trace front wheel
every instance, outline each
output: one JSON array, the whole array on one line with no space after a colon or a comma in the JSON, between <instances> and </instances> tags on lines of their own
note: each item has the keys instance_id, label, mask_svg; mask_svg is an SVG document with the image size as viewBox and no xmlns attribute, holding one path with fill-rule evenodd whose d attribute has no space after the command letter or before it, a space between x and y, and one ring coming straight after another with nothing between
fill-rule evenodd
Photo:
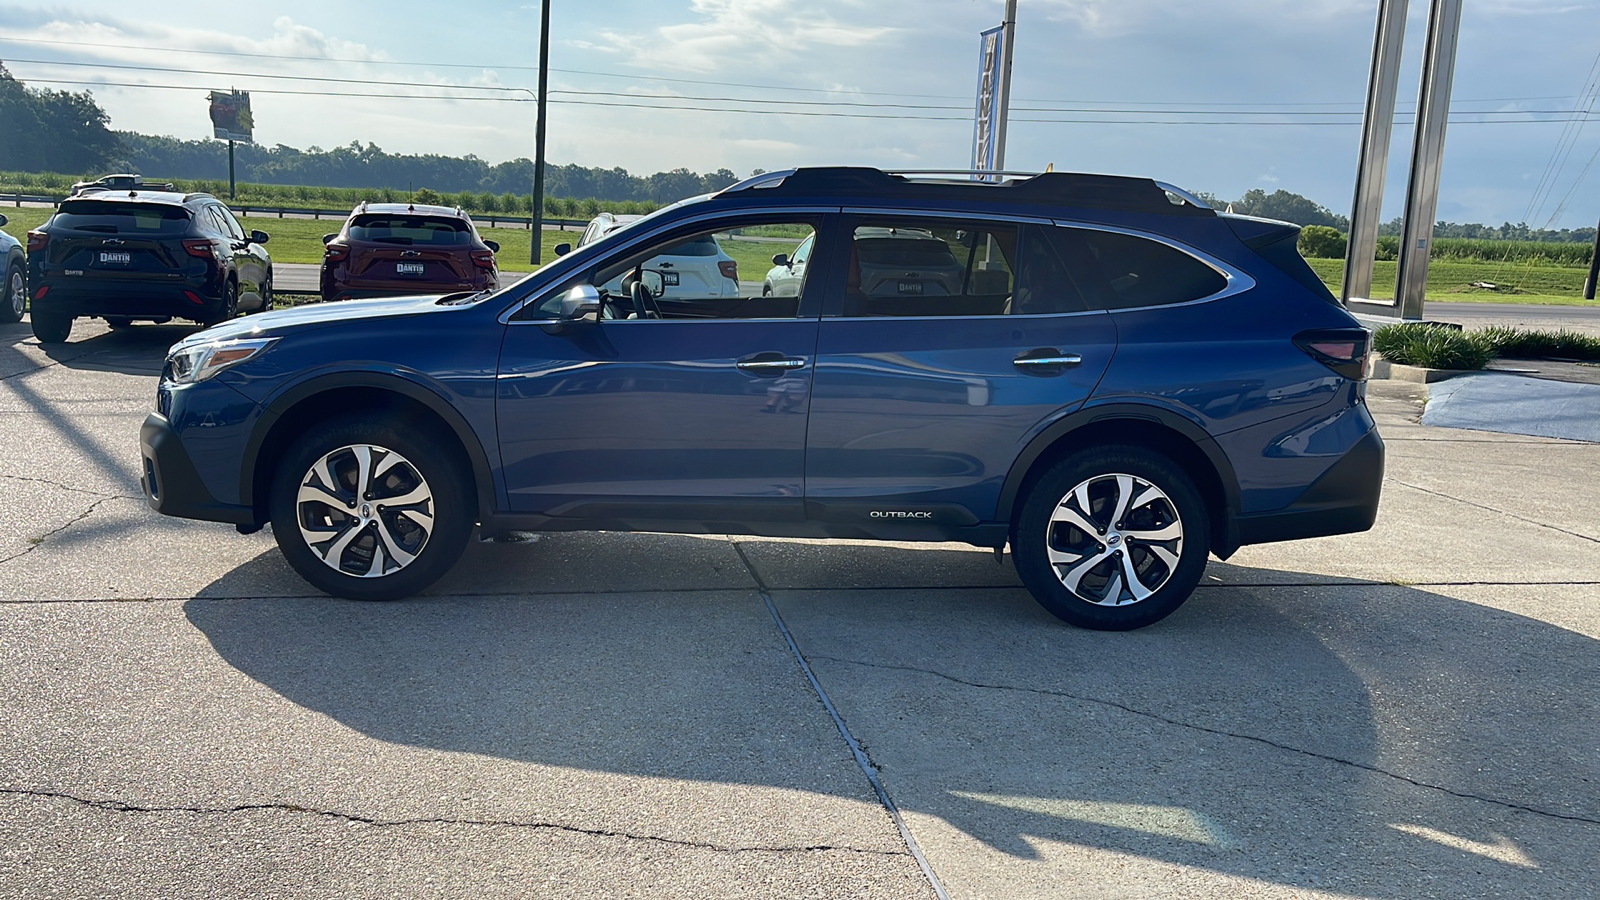
<instances>
[{"instance_id":1,"label":"front wheel","mask_svg":"<svg viewBox=\"0 0 1600 900\"><path fill-rule=\"evenodd\" d=\"M24 312L27 300L26 281L22 266L13 262L7 269L3 285L4 296L0 300L0 323L9 324L19 322Z\"/></svg>"},{"instance_id":2,"label":"front wheel","mask_svg":"<svg viewBox=\"0 0 1600 900\"><path fill-rule=\"evenodd\" d=\"M1041 606L1068 623L1088 629L1114 631L1138 629L1164 619L1188 599L1203 572L1210 545L1209 522L1204 502L1191 477L1168 457L1137 447L1107 447L1080 451L1055 464L1035 482L1023 502L1012 536L1014 562L1020 577Z\"/></svg>"},{"instance_id":3,"label":"front wheel","mask_svg":"<svg viewBox=\"0 0 1600 900\"><path fill-rule=\"evenodd\" d=\"M290 448L277 472L269 501L275 539L291 566L312 585L332 595L359 600L393 600L419 592L441 577L463 553L474 521L471 485L462 456L421 429L403 429L379 419L328 422L314 428Z\"/></svg>"}]
</instances>

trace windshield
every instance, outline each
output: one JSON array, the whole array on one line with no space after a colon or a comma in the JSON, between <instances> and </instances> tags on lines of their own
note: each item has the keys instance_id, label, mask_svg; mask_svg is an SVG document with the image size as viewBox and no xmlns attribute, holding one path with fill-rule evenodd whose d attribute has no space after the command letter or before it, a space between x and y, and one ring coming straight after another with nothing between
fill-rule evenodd
<instances>
[{"instance_id":1,"label":"windshield","mask_svg":"<svg viewBox=\"0 0 1600 900\"><path fill-rule=\"evenodd\" d=\"M189 217L187 210L181 207L146 203L134 203L99 200L68 200L63 202L51 224L76 230L123 234L178 234L186 230Z\"/></svg>"},{"instance_id":2,"label":"windshield","mask_svg":"<svg viewBox=\"0 0 1600 900\"><path fill-rule=\"evenodd\" d=\"M388 215L372 214L358 216L350 223L349 236L352 240L402 245L463 246L472 242L471 226L462 219L411 215Z\"/></svg>"}]
</instances>

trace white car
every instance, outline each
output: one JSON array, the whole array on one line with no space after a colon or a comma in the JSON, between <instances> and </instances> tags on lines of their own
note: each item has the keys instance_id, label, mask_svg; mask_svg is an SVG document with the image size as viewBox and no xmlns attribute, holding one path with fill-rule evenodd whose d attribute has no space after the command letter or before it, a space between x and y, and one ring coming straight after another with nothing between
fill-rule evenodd
<instances>
[{"instance_id":1,"label":"white car","mask_svg":"<svg viewBox=\"0 0 1600 900\"><path fill-rule=\"evenodd\" d=\"M765 275L762 291L763 296L791 297L799 295L804 281L806 267L814 246L815 234L810 234L797 247L792 255L778 254L773 257L774 267Z\"/></svg>"},{"instance_id":2,"label":"white car","mask_svg":"<svg viewBox=\"0 0 1600 900\"><path fill-rule=\"evenodd\" d=\"M643 268L661 273L664 284L663 298L730 298L740 296L736 261L723 250L714 235L705 235L679 245L670 252L645 260ZM603 212L588 224L577 246L582 247L627 227L642 217L635 215L616 215ZM611 295L623 294L620 277L599 287Z\"/></svg>"}]
</instances>

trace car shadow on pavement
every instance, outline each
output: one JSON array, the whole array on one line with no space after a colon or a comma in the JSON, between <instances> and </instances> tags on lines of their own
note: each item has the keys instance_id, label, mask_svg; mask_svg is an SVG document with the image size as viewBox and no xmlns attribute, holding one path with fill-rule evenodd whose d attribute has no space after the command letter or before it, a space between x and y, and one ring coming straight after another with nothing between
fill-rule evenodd
<instances>
[{"instance_id":1,"label":"car shadow on pavement","mask_svg":"<svg viewBox=\"0 0 1600 900\"><path fill-rule=\"evenodd\" d=\"M72 341L62 344L42 345L40 349L45 356L67 368L135 375L160 375L167 351L172 345L199 330L199 326L187 323L159 325L141 324L118 330L97 329L99 333L80 336L78 332L86 329L81 321Z\"/></svg>"},{"instance_id":2,"label":"car shadow on pavement","mask_svg":"<svg viewBox=\"0 0 1600 900\"><path fill-rule=\"evenodd\" d=\"M918 834L933 815L975 841L965 852L998 852L1023 865L1099 865L1124 855L1302 888L1399 898L1461 895L1462 879L1473 879L1472 896L1567 896L1600 878L1592 850L1600 830L1600 733L1591 689L1600 679L1596 641L1542 621L1406 586L1326 581L1304 573L1249 570L1212 562L1209 585L1167 621L1134 633L1076 631L1047 616L1021 589L1002 587L772 591L775 607ZM813 735L832 733L822 708L788 687L801 679L758 591L742 589L426 597L385 605L319 598L236 599L274 563L270 552L214 582L184 612L228 664L285 698L379 741L606 773L857 795L862 786L822 777ZM966 847L959 835L939 841L944 849Z\"/></svg>"}]
</instances>

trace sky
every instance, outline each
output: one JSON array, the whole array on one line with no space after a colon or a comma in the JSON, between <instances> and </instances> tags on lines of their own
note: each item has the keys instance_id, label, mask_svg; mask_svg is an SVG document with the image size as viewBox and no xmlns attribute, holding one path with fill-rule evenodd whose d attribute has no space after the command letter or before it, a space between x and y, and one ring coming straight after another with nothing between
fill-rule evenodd
<instances>
[{"instance_id":1,"label":"sky","mask_svg":"<svg viewBox=\"0 0 1600 900\"><path fill-rule=\"evenodd\" d=\"M753 171L830 163L931 170L970 166L980 31L1000 24L1003 0L553 0L547 156L551 163L625 168L637 175L672 169ZM35 87L91 91L118 129L196 139L211 137L204 96L208 89L250 89L258 143L308 148L371 142L391 152L473 155L493 163L533 155L539 2L356 0L203 6L139 0L7 1L0 9L0 62ZM1231 200L1252 189L1294 191L1345 215L1350 209L1378 0L1019 0L1006 168L1143 175ZM1447 221L1581 228L1600 218L1600 125L1585 123L1600 54L1600 3L1593 0L1466 0L1437 217ZM1400 97L1402 122L1416 103L1428 0L1412 0ZM1385 198L1385 219L1401 212L1412 132L1407 123L1396 128Z\"/></svg>"}]
</instances>

